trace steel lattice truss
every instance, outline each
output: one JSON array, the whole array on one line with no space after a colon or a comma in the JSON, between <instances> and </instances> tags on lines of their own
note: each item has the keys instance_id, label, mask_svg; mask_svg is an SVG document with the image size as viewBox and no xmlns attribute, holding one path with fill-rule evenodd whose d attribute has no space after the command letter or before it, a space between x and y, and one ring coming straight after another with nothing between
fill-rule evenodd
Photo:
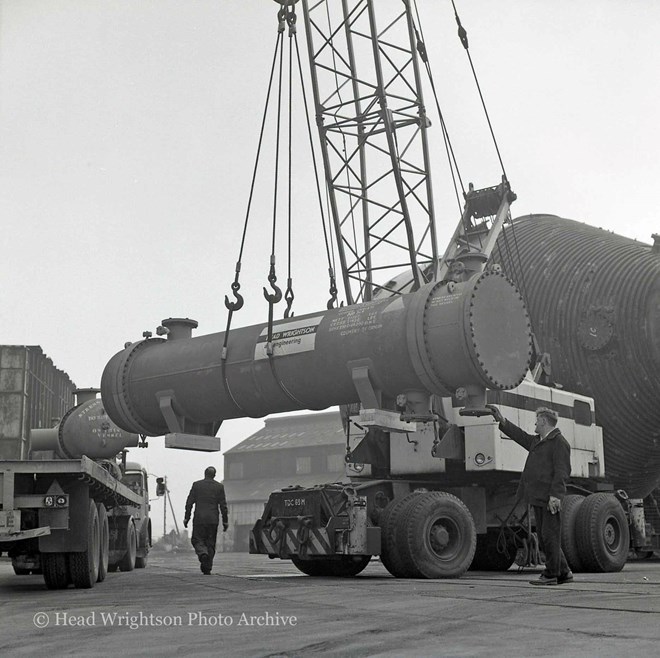
<instances>
[{"instance_id":1,"label":"steel lattice truss","mask_svg":"<svg viewBox=\"0 0 660 658\"><path fill-rule=\"evenodd\" d=\"M434 278L438 260L427 142L428 123L423 102L414 29L408 2L378 2L374 0L302 0L314 95L327 187L348 304L369 301L378 290L404 271L415 272L415 288Z\"/></svg>"}]
</instances>

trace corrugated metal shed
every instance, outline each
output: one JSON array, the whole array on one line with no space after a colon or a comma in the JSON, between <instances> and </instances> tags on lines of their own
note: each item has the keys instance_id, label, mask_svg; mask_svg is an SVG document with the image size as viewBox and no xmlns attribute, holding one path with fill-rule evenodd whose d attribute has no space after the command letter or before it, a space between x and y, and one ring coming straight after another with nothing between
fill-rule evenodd
<instances>
[{"instance_id":1,"label":"corrugated metal shed","mask_svg":"<svg viewBox=\"0 0 660 658\"><path fill-rule=\"evenodd\" d=\"M345 435L342 425L340 414L336 411L322 413L291 415L283 417L266 418L264 427L225 453L229 455L239 453L281 449L287 449L345 443Z\"/></svg>"},{"instance_id":2,"label":"corrugated metal shed","mask_svg":"<svg viewBox=\"0 0 660 658\"><path fill-rule=\"evenodd\" d=\"M73 392L76 387L66 373L54 366L52 361L39 346L0 346L0 459L22 459L27 457L29 431L35 428L51 427L56 419L60 419L74 404Z\"/></svg>"}]
</instances>

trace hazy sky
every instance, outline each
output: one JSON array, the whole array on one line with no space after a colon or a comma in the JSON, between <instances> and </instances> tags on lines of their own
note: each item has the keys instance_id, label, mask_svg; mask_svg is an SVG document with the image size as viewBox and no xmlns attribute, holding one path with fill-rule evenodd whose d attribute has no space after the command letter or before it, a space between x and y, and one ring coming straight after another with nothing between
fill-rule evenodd
<instances>
[{"instance_id":1,"label":"hazy sky","mask_svg":"<svg viewBox=\"0 0 660 658\"><path fill-rule=\"evenodd\" d=\"M0 344L39 345L80 387L97 386L104 366L114 353L169 316L196 318L203 334L225 329L224 295L228 293L237 256L276 31L276 3L265 0L5 0L0 2L0 196L2 249L0 261ZM648 243L660 227L657 201L660 143L660 3L655 0L456 0L510 181L518 196L512 214L552 213L578 220ZM458 41L450 0L417 0L436 83L464 177L480 187L496 184L500 176L463 49ZM294 207L300 222L294 241L297 315L325 308L327 285L320 234L306 185L296 178L303 202ZM268 273L269 205L273 187L264 181L246 248L242 279L248 302L235 320L237 326L266 321L267 309L260 291ZM209 462L222 467L222 456L167 451L153 438L149 449L136 456L155 474L167 474L180 522L187 488ZM433 167L442 248L457 219L454 205L443 209L447 173L441 151L434 151ZM226 449L263 425L259 419L227 422L219 431Z\"/></svg>"}]
</instances>

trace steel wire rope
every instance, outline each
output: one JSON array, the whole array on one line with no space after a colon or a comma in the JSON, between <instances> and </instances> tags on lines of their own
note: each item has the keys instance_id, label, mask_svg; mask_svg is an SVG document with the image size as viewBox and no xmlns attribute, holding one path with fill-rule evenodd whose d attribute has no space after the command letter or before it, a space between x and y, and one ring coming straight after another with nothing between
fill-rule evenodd
<instances>
[{"instance_id":1,"label":"steel wire rope","mask_svg":"<svg viewBox=\"0 0 660 658\"><path fill-rule=\"evenodd\" d=\"M292 286L291 264L292 260L291 248L292 228L292 180L293 174L292 151L292 122L293 114L292 91L293 49L291 42L295 34L295 9L294 11L287 14L287 22L289 26L289 59L288 82L288 174L288 211L287 215L288 233L287 250L288 254L287 263L287 287L284 294L284 298L287 304L284 314L284 318L293 317L291 310L295 295Z\"/></svg>"},{"instance_id":2,"label":"steel wire rope","mask_svg":"<svg viewBox=\"0 0 660 658\"><path fill-rule=\"evenodd\" d=\"M413 28L415 32L417 42L416 47L424 66L431 88L440 123L451 176L458 207L461 212L462 207L456 181L457 177L460 185L462 194L465 198L465 189L458 164L443 113L440 106L433 76L428 57L428 53L426 49L422 26L416 2L414 2L414 7L417 20L417 25L413 23ZM410 0L404 0L407 4Z\"/></svg>"},{"instance_id":3,"label":"steel wire rope","mask_svg":"<svg viewBox=\"0 0 660 658\"><path fill-rule=\"evenodd\" d=\"M240 310L244 303L243 297L239 294L240 286L239 279L248 226L258 170L265 129L265 124L267 119L275 67L277 62L277 56L282 38L282 33L280 29L277 36L270 73L269 80L258 142L245 217L237 262L235 268L235 277L231 287L236 301L230 302L228 296L225 296L225 306L229 310L221 356L223 365L227 357L229 333L234 312Z\"/></svg>"},{"instance_id":4,"label":"steel wire rope","mask_svg":"<svg viewBox=\"0 0 660 658\"><path fill-rule=\"evenodd\" d=\"M273 341L272 343L274 305L282 299L282 292L276 283L277 279L275 267L276 261L275 249L276 245L277 209L279 182L279 169L281 130L282 96L283 54L283 34L285 27L287 13L284 4L278 13L279 24L278 29L279 58L278 77L278 93L276 119L275 155L272 224L271 248L269 273L267 279L273 292L269 293L267 289L263 288L264 297L268 303L268 318L266 352L270 358L273 354Z\"/></svg>"},{"instance_id":5,"label":"steel wire rope","mask_svg":"<svg viewBox=\"0 0 660 658\"><path fill-rule=\"evenodd\" d=\"M451 0L454 11L455 17L458 27L458 35L466 52L476 85L495 148L505 181L508 181L504 165L486 105L481 89L477 74L470 54L468 41L467 32L461 23L454 0Z\"/></svg>"},{"instance_id":6,"label":"steel wire rope","mask_svg":"<svg viewBox=\"0 0 660 658\"><path fill-rule=\"evenodd\" d=\"M323 201L320 184L316 152L315 152L309 113L309 107L304 83L302 67L298 42L296 33L294 39L304 110L306 124L311 154L314 176L324 238L330 283L329 291L331 296L326 307L329 309L333 307L337 300L337 292L335 274L335 257L331 226L326 227L326 218L323 207ZM326 188L326 200L327 198L327 186ZM327 239L329 234L330 240Z\"/></svg>"}]
</instances>

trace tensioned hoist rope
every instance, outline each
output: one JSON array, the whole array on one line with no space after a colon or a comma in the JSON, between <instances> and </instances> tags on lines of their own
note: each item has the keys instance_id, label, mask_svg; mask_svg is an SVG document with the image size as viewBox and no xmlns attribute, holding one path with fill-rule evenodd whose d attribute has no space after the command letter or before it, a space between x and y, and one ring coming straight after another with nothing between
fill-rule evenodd
<instances>
[{"instance_id":1,"label":"tensioned hoist rope","mask_svg":"<svg viewBox=\"0 0 660 658\"><path fill-rule=\"evenodd\" d=\"M462 204L458 190L457 179L460 186L463 197L465 197L465 189L458 164L451 141L445 119L439 103L438 96L428 57L420 18L416 2L414 2L417 26L413 22L413 27L416 38L416 48L424 65L431 88L436 108L438 114L450 172L459 211L462 209ZM409 0L403 0L409 7Z\"/></svg>"},{"instance_id":2,"label":"tensioned hoist rope","mask_svg":"<svg viewBox=\"0 0 660 658\"><path fill-rule=\"evenodd\" d=\"M303 77L301 60L297 38L297 34L294 34L294 40L304 108L304 112L311 154L314 176L324 238L330 283L330 298L327 303L327 308L331 309L337 304L337 291L335 274L334 249L334 245L332 242L332 232L330 227L326 227L326 219L323 207L323 202L316 156L309 114L309 110Z\"/></svg>"},{"instance_id":3,"label":"tensioned hoist rope","mask_svg":"<svg viewBox=\"0 0 660 658\"><path fill-rule=\"evenodd\" d=\"M454 11L455 17L458 27L458 36L466 52L475 82L490 131L505 181L508 180L498 144L493 130L489 115L476 72L469 49L467 32L461 23L454 0L451 0Z\"/></svg>"},{"instance_id":4,"label":"tensioned hoist rope","mask_svg":"<svg viewBox=\"0 0 660 658\"><path fill-rule=\"evenodd\" d=\"M292 184L293 174L292 151L292 122L293 114L292 91L293 49L291 42L296 33L296 17L295 10L287 14L287 23L289 26L289 57L288 80L288 194L288 205L287 220L288 228L287 232L288 236L287 243L287 286L284 296L287 305L284 314L284 318L293 317L292 306L295 297L292 286L291 262L292 260L291 250L292 234Z\"/></svg>"},{"instance_id":5,"label":"tensioned hoist rope","mask_svg":"<svg viewBox=\"0 0 660 658\"><path fill-rule=\"evenodd\" d=\"M227 356L227 344L233 313L241 309L244 303L244 298L239 294L240 286L239 279L243 254L256 180L265 130L265 125L267 117L275 68L282 38L282 32L278 31L264 108L255 161L248 200L238 258L235 268L235 278L231 285L232 293L237 301L230 302L228 296L225 296L225 306L229 310L222 351L222 357L223 363Z\"/></svg>"}]
</instances>

